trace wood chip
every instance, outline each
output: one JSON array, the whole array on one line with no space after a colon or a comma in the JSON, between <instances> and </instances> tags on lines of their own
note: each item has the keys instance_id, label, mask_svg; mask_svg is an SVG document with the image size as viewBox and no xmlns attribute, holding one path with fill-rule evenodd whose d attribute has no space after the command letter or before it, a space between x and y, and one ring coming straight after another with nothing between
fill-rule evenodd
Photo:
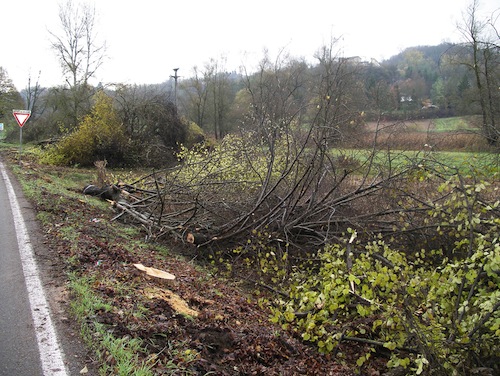
<instances>
[{"instance_id":1,"label":"wood chip","mask_svg":"<svg viewBox=\"0 0 500 376\"><path fill-rule=\"evenodd\" d=\"M150 267L147 267L141 264L134 264L135 267L140 270L145 272L148 275L155 277L170 280L174 280L176 276L172 274L161 270Z\"/></svg>"}]
</instances>

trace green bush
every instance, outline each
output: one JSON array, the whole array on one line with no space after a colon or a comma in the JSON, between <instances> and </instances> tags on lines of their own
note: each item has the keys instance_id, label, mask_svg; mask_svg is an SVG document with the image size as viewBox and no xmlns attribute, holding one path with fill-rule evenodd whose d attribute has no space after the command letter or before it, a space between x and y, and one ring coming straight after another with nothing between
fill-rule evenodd
<instances>
[{"instance_id":1,"label":"green bush","mask_svg":"<svg viewBox=\"0 0 500 376\"><path fill-rule=\"evenodd\" d=\"M273 321L282 324L284 328L297 332L305 341L314 342L323 353L336 353L342 341L364 342L371 349L357 360L361 368L377 348L391 353L388 367L405 367L410 374L471 374L480 367L491 368L491 372L499 372L500 336L500 251L498 201L488 206L477 196L488 187L484 182L471 185L459 184L453 178L441 187L450 190L447 200L428 212L431 217L441 219L442 226L453 233L456 240L452 250L416 250L412 253L395 250L385 241L378 239L363 245L355 242L356 234L353 230L351 239L343 244L330 245L318 252L316 268L304 268L292 275L289 300L277 300L273 310Z\"/></svg>"},{"instance_id":2,"label":"green bush","mask_svg":"<svg viewBox=\"0 0 500 376\"><path fill-rule=\"evenodd\" d=\"M203 143L205 140L205 135L203 130L195 123L191 121L183 120L187 125L187 130L186 135L185 144L187 148L190 148L197 144Z\"/></svg>"}]
</instances>

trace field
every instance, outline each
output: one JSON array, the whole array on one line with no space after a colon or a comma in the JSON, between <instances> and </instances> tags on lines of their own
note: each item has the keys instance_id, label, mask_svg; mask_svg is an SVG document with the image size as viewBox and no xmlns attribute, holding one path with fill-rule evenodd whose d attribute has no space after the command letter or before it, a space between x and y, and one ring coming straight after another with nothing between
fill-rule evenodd
<instances>
[{"instance_id":1,"label":"field","mask_svg":"<svg viewBox=\"0 0 500 376\"><path fill-rule=\"evenodd\" d=\"M379 123L371 122L367 124L367 132L360 138L354 138L353 146L364 148L370 148L374 140L374 135L376 132L377 144L389 146L391 149L408 150L427 150L431 149L437 151L491 152L492 148L487 143L481 135L478 126L478 120L475 116L465 118L452 118L436 119L414 120L403 122L381 122Z\"/></svg>"}]
</instances>

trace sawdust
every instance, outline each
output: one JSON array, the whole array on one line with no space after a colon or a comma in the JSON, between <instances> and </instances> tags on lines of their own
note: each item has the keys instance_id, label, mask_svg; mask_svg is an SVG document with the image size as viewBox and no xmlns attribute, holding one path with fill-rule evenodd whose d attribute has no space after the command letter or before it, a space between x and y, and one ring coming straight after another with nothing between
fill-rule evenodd
<instances>
[{"instance_id":1,"label":"sawdust","mask_svg":"<svg viewBox=\"0 0 500 376\"><path fill-rule=\"evenodd\" d=\"M199 312L189 307L188 303L178 295L171 291L172 290L157 288L159 287L151 287L143 290L144 295L151 299L161 299L165 301L169 304L172 309L181 314L182 314L194 317L198 317Z\"/></svg>"}]
</instances>

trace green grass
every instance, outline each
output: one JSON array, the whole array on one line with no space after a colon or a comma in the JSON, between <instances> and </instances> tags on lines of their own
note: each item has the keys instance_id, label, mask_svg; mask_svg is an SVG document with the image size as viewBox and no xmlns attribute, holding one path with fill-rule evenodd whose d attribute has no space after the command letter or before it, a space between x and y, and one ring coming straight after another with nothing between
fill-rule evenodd
<instances>
[{"instance_id":1,"label":"green grass","mask_svg":"<svg viewBox=\"0 0 500 376\"><path fill-rule=\"evenodd\" d=\"M470 122L468 118L462 117L453 117L449 118L441 118L432 120L435 126L434 132L448 132L468 130L473 130L477 129Z\"/></svg>"},{"instance_id":2,"label":"green grass","mask_svg":"<svg viewBox=\"0 0 500 376\"><path fill-rule=\"evenodd\" d=\"M105 326L96 322L91 322L86 318L94 316L96 311L103 310L107 312L113 311L113 307L105 302L93 291L92 286L96 281L87 277L78 277L74 274L70 276L70 287L73 293L74 297L71 303L71 309L80 322L82 336L89 346L99 353L103 359L112 357L114 363L112 368L103 361L100 370L100 375L106 375L111 374L120 375L149 376L154 374L150 371L151 366L145 364L139 360L138 353L143 352L142 343L139 339L129 338L116 338L106 330Z\"/></svg>"},{"instance_id":3,"label":"green grass","mask_svg":"<svg viewBox=\"0 0 500 376\"><path fill-rule=\"evenodd\" d=\"M500 155L492 153L479 153L457 152L439 152L436 159L440 162L452 168L457 168L461 173L476 175L483 178L496 178L500 173Z\"/></svg>"},{"instance_id":4,"label":"green grass","mask_svg":"<svg viewBox=\"0 0 500 376\"><path fill-rule=\"evenodd\" d=\"M397 151L380 150L376 152L373 158L373 163L374 167L388 167L390 163L392 168L402 168L422 160L433 161L449 167L449 169L457 169L464 175L473 175L486 180L498 178L500 174L500 155L492 153L453 152ZM336 156L345 155L351 160L357 160L358 164L363 166L359 172L363 174L363 168L366 168L368 160L372 155L371 151L362 149L336 149L331 152Z\"/></svg>"},{"instance_id":5,"label":"green grass","mask_svg":"<svg viewBox=\"0 0 500 376\"><path fill-rule=\"evenodd\" d=\"M114 359L116 363L112 369L107 369L111 367L102 368L99 372L103 375L107 375L111 372L116 375L123 376L152 376L153 374L150 369L151 367L145 364L141 364L138 358L138 353L144 351L142 348L142 343L139 339L121 338L117 338L104 331L101 342L106 354Z\"/></svg>"},{"instance_id":6,"label":"green grass","mask_svg":"<svg viewBox=\"0 0 500 376\"><path fill-rule=\"evenodd\" d=\"M95 282L93 279L86 277L79 277L75 274L69 274L70 283L70 287L75 297L71 304L71 308L78 318L82 318L94 315L95 312L102 309L106 312L112 311L112 306L106 303L95 294L91 286Z\"/></svg>"}]
</instances>

